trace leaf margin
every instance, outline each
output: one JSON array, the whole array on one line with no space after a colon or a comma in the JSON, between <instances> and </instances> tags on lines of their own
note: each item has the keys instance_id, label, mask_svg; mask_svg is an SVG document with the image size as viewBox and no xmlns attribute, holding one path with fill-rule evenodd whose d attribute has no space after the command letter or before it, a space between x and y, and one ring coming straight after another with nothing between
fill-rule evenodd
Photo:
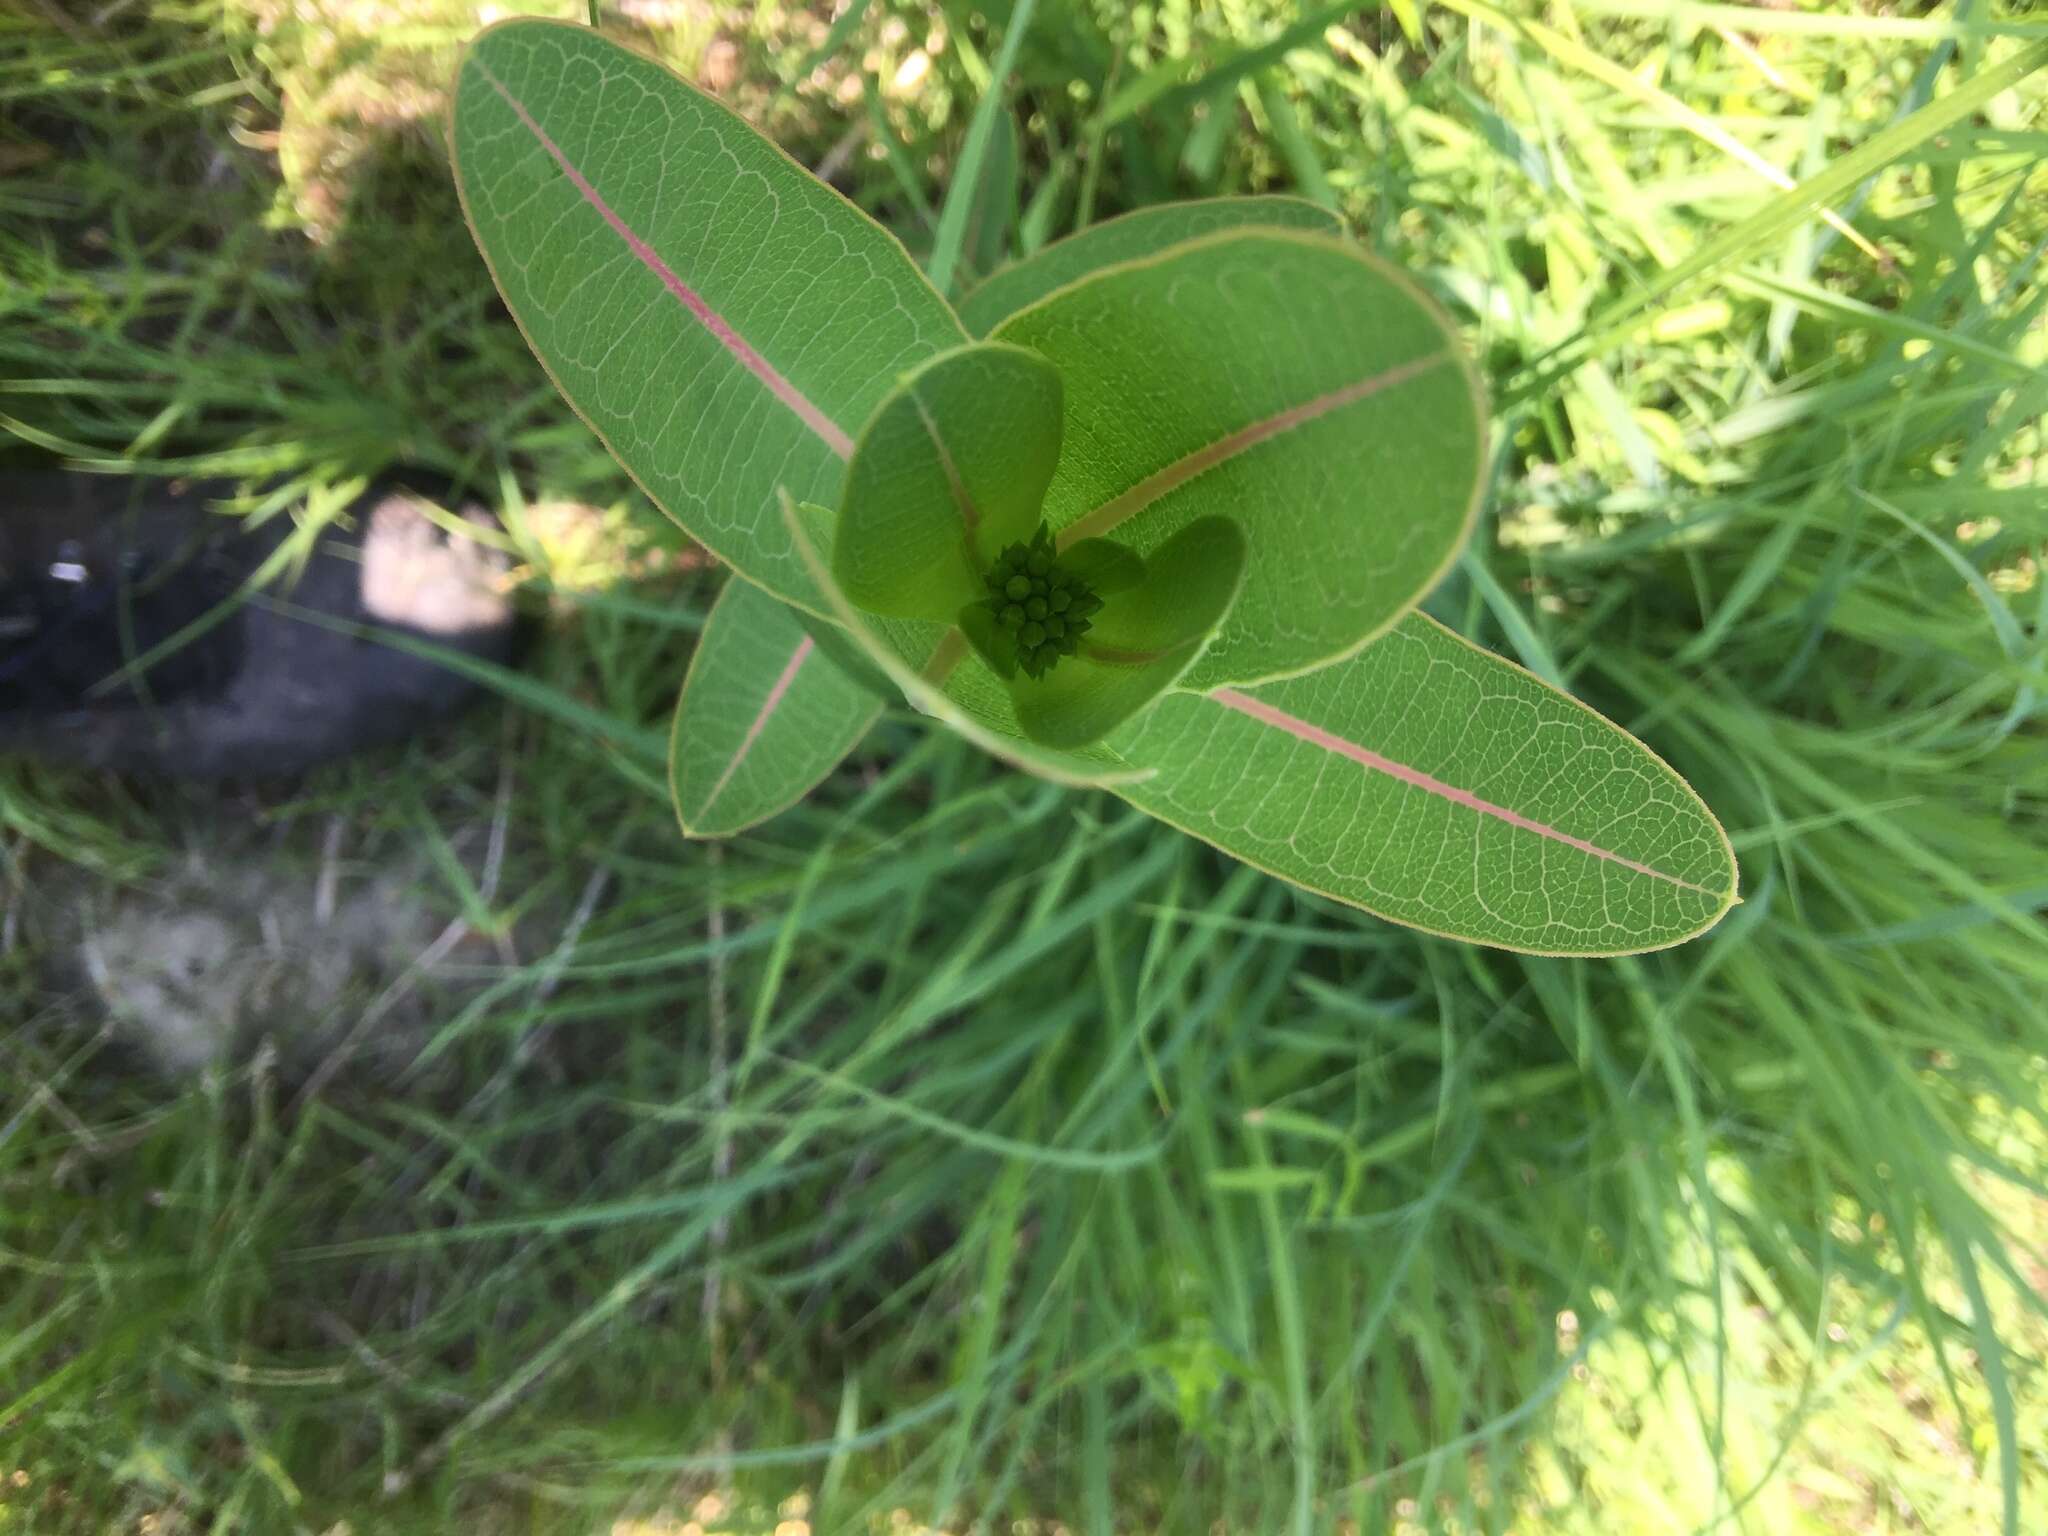
<instances>
[{"instance_id":1,"label":"leaf margin","mask_svg":"<svg viewBox=\"0 0 2048 1536\"><path fill-rule=\"evenodd\" d=\"M959 459L958 445L943 438L916 388L926 375L966 358L1008 354L1025 360L1030 368L1043 370L1053 383L1053 402L1059 407L1064 385L1050 361L1033 349L982 339L938 351L900 374L853 437L853 451L844 462L838 506L833 509L836 519L832 567L842 591L853 597L838 567L843 555L839 537L846 532L846 516L856 465L886 416L906 398L918 412L935 451L949 465ZM885 609L857 604L863 611L896 617L916 617L908 614L889 614ZM1054 465L1046 469L1048 483L1058 461L1056 452ZM1056 416L1053 425L1056 437L1062 421ZM986 594L978 588L969 595L977 598ZM986 551L989 559L998 551Z\"/></svg>"},{"instance_id":2,"label":"leaf margin","mask_svg":"<svg viewBox=\"0 0 2048 1536\"><path fill-rule=\"evenodd\" d=\"M787 795L748 819L715 830L693 825L684 810L678 769L680 754L678 747L689 695L721 608L744 588L793 610L795 606L734 571L713 603L683 676L671 715L664 777L669 787L670 803L683 836L690 841L716 841L736 836L768 821L799 803L843 763L879 718L886 704L877 696L865 720L840 753L824 763L815 775L800 779ZM837 665L807 631L799 649L815 654L823 665ZM699 809L699 822L723 788L721 784ZM751 742L735 757L727 772L743 761Z\"/></svg>"},{"instance_id":3,"label":"leaf margin","mask_svg":"<svg viewBox=\"0 0 2048 1536\"><path fill-rule=\"evenodd\" d=\"M1076 244L1131 223L1158 219L1166 213L1227 205L1241 211L1249 204L1312 211L1318 222L1327 222L1331 238L1348 238L1348 223L1338 214L1309 199L1286 193L1258 193L1175 200L1126 211L1078 229L990 272L953 302L964 328L979 339L986 339L997 327L1029 305L1016 305L1006 310L983 330L977 330L968 306L992 286L1029 267L1070 252ZM1121 262L1143 259L1191 239L1237 229L1308 228L1307 224L1263 224L1251 218L1169 241L1140 256L1119 258L1119 262L1104 262L1081 273L1082 278Z\"/></svg>"},{"instance_id":4,"label":"leaf margin","mask_svg":"<svg viewBox=\"0 0 2048 1536\"><path fill-rule=\"evenodd\" d=\"M974 719L962 707L889 644L860 625L861 616L832 582L829 558L817 548L795 502L786 489L781 493L784 517L800 555L811 568L828 600L843 604L845 617L835 617L831 622L850 633L917 713L949 730L1006 765L1051 782L1074 788L1092 788L1150 778L1154 770L1130 768L1105 748L1103 753L1120 765L1106 772L1082 772L1048 760L1034 760L1034 752L1079 761L1078 755L1060 752L1024 737L1011 738ZM958 631L947 631L948 640Z\"/></svg>"},{"instance_id":5,"label":"leaf margin","mask_svg":"<svg viewBox=\"0 0 2048 1536\"><path fill-rule=\"evenodd\" d=\"M1425 583L1377 627L1338 650L1301 666L1177 690L1200 693L1219 686L1256 687L1305 676L1351 659L1412 614L1453 569L1476 532L1491 483L1490 467L1493 459L1491 408L1486 386L1448 311L1410 274L1385 257L1348 239L1283 228L1248 225L1194 237L1141 257L1108 264L1055 289L1004 318L1003 325L1098 279L1166 262L1191 249L1267 237L1322 248L1338 248L1402 290L1444 337L1447 362L1464 381L1476 428L1472 482L1455 538ZM1067 526L1081 527L1099 506ZM1112 530L1090 529L1097 536Z\"/></svg>"},{"instance_id":6,"label":"leaf margin","mask_svg":"<svg viewBox=\"0 0 2048 1536\"><path fill-rule=\"evenodd\" d=\"M666 61L639 46L565 18L514 14L498 18L466 39L458 56L441 124L461 216L496 291L526 347L557 394L643 496L662 516L733 570L783 602L826 622L834 622L826 606L809 594L784 592L747 573L743 565L710 543L656 495L568 389L509 296L493 256L479 234L463 169L457 122L462 75L478 49L493 35L514 30L563 32L582 39L592 37L656 69L681 90L726 116L732 127L768 146L794 171L838 201L844 211L882 237L953 321L962 345L982 339L969 335L955 308L911 254L900 237L790 154L784 147L750 123L731 105L686 79ZM835 453L842 463L851 455Z\"/></svg>"},{"instance_id":7,"label":"leaf margin","mask_svg":"<svg viewBox=\"0 0 2048 1536\"><path fill-rule=\"evenodd\" d=\"M1424 612L1413 611L1402 621L1415 620L1491 663L1510 669L1631 745L1685 791L1716 838L1729 874L1729 887L1716 910L1688 932L1648 944L1608 949L1549 949L1436 928L1393 915L1247 856L1152 806L1137 802L1118 783L1103 786L1140 812L1242 864L1298 890L1398 927L1439 939L1543 958L1605 960L1654 953L1693 941L1711 931L1741 902L1741 866L1725 827L1692 783L1646 742L1571 693L1552 684L1514 660L1489 650ZM1207 692L1190 694L1208 701Z\"/></svg>"}]
</instances>

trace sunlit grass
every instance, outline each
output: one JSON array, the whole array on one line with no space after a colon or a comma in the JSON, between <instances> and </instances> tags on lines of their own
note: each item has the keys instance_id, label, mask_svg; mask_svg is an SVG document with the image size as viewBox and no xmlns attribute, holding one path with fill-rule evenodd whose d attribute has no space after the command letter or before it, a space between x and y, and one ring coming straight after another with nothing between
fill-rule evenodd
<instances>
[{"instance_id":1,"label":"sunlit grass","mask_svg":"<svg viewBox=\"0 0 2048 1536\"><path fill-rule=\"evenodd\" d=\"M1934 131L1920 114L2037 46L2037 21L1597 5L1296 14L1278 4L1041 5L1020 54L1011 151L956 159L1001 36L976 21L875 0L829 41L798 17L724 26L746 99L923 255L939 240L949 187L1014 174L1017 247L1157 197L1295 185L1327 199L1452 306L1504 402L1488 533L1432 609L1585 696L1672 759L1730 826L1746 901L1706 940L1637 962L1536 961L1421 940L1277 887L1110 803L1010 776L895 715L813 801L716 853L680 842L660 784L659 728L711 588L652 522L501 321L416 118L314 246L266 148L304 32L252 33L244 6L167 7L91 57L40 22L0 32L0 89L44 115L0 128L21 173L0 183L0 413L21 441L91 464L283 477L335 490L404 456L497 503L577 506L512 526L554 624L505 706L392 760L344 766L262 814L310 879L331 826L362 867L503 828L505 859L489 895L451 860L428 890L450 919L484 908L519 944L473 952L393 1073L345 1072L310 1104L267 1056L194 1084L158 1082L35 979L36 891L63 859L129 881L176 855L151 807L106 786L10 767L0 781L12 942L0 978L0 1530L608 1530L941 1529L1546 1532L2030 1530L2048 1505L2043 1081L2048 875L2043 461L2043 76L1987 95ZM1827 199L1857 240L1785 202L1778 180L1809 181L1888 130L1897 151ZM973 221L949 235L967 272L990 255ZM203 206L181 188L213 156L223 165Z\"/></svg>"}]
</instances>

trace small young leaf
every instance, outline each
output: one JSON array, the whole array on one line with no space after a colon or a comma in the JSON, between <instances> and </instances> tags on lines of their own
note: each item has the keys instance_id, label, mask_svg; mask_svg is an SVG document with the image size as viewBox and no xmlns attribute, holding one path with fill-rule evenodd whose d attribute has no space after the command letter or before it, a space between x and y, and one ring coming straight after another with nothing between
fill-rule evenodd
<instances>
[{"instance_id":1,"label":"small young leaf","mask_svg":"<svg viewBox=\"0 0 2048 1536\"><path fill-rule=\"evenodd\" d=\"M981 574L1003 548L1030 537L1039 524L1042 501L1058 460L1062 416L1060 377L1042 358L1021 349L997 344L979 344L942 354L905 377L864 428L846 474L834 544L834 574L850 600L872 613L951 622L962 605L985 596Z\"/></svg>"},{"instance_id":2,"label":"small young leaf","mask_svg":"<svg viewBox=\"0 0 2048 1536\"><path fill-rule=\"evenodd\" d=\"M657 504L714 553L779 596L815 608L820 601L789 541L776 496L778 485L805 499L831 500L856 431L907 368L966 339L952 312L893 237L720 104L655 62L579 26L519 19L488 28L465 52L457 81L451 134L457 184L471 229L509 308L561 391Z\"/></svg>"},{"instance_id":3,"label":"small young leaf","mask_svg":"<svg viewBox=\"0 0 2048 1536\"><path fill-rule=\"evenodd\" d=\"M1227 230L1250 227L1293 229L1341 237L1344 225L1335 214L1303 199L1286 196L1249 196L1154 206L1093 225L993 274L959 301L960 318L972 335L985 336L1008 317L1064 286L1105 267L1151 256L1189 240Z\"/></svg>"},{"instance_id":4,"label":"small young leaf","mask_svg":"<svg viewBox=\"0 0 2048 1536\"><path fill-rule=\"evenodd\" d=\"M1245 592L1190 678L1191 687L1254 682L1306 671L1353 651L1404 614L1441 577L1469 533L1481 492L1485 416L1479 385L1448 322L1409 280L1376 258L1334 238L1255 228L1206 237L1149 259L1106 268L1011 316L994 335L1044 354L1063 377L1066 419L1060 467L1048 492L1044 515L1062 547L1103 534L1144 554L1200 515L1222 514L1242 523L1251 548Z\"/></svg>"},{"instance_id":5,"label":"small young leaf","mask_svg":"<svg viewBox=\"0 0 2048 1536\"><path fill-rule=\"evenodd\" d=\"M985 603L977 602L963 607L956 619L958 627L979 656L1004 681L1014 679L1019 669L1018 643L1015 636L998 622L993 612Z\"/></svg>"},{"instance_id":6,"label":"small young leaf","mask_svg":"<svg viewBox=\"0 0 2048 1536\"><path fill-rule=\"evenodd\" d=\"M882 700L832 662L795 611L744 579L733 578L715 603L681 688L671 741L670 776L673 797L685 834L695 837L727 837L786 809L823 778L855 746L881 712Z\"/></svg>"},{"instance_id":7,"label":"small young leaf","mask_svg":"<svg viewBox=\"0 0 2048 1536\"><path fill-rule=\"evenodd\" d=\"M1246 564L1244 533L1229 519L1212 516L1187 525L1145 561L1141 581L1105 602L1078 651L1039 678L1019 680L1015 688L1019 719L1033 739L1054 747L1076 748L1098 741L1153 702L1188 670L1239 594Z\"/></svg>"},{"instance_id":8,"label":"small young leaf","mask_svg":"<svg viewBox=\"0 0 2048 1536\"><path fill-rule=\"evenodd\" d=\"M1309 675L1260 686L1170 695L1107 741L1130 764L1158 769L1154 778L1117 789L1136 806L1254 865L1308 889L1435 934L1529 952L1594 956L1628 953L1674 945L1713 926L1736 899L1736 866L1726 834L1691 789L1646 747L1582 704L1420 615L1411 615L1355 656Z\"/></svg>"},{"instance_id":9,"label":"small young leaf","mask_svg":"<svg viewBox=\"0 0 2048 1536\"><path fill-rule=\"evenodd\" d=\"M1145 562L1130 550L1107 539L1095 538L1075 541L1062 552L1060 560L1063 567L1088 583L1096 593L1105 596L1130 589L1145 578Z\"/></svg>"},{"instance_id":10,"label":"small young leaf","mask_svg":"<svg viewBox=\"0 0 2048 1536\"><path fill-rule=\"evenodd\" d=\"M835 619L917 710L947 725L974 744L1011 765L1059 783L1081 786L1126 782L1147 776L1099 744L1076 751L1053 750L1026 739L1003 704L1008 696L984 666L980 672L988 687L975 687L972 670L979 662L960 662L964 644L953 632L935 624L895 621L864 614L849 601L833 579L826 543L834 514L814 504L801 505L785 498L785 525ZM930 679L932 675L947 679L943 689Z\"/></svg>"}]
</instances>

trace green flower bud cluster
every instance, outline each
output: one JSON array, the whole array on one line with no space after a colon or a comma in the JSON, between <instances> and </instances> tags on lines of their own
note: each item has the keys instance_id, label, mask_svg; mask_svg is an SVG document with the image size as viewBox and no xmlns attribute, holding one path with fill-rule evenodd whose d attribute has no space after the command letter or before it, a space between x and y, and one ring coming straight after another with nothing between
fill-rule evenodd
<instances>
[{"instance_id":1,"label":"green flower bud cluster","mask_svg":"<svg viewBox=\"0 0 2048 1536\"><path fill-rule=\"evenodd\" d=\"M1035 681L1063 657L1074 653L1103 602L1083 579L1059 565L1050 534L1042 524L1031 541L1013 544L996 557L985 577L991 595L985 602L1000 629L1014 644L1018 666Z\"/></svg>"}]
</instances>

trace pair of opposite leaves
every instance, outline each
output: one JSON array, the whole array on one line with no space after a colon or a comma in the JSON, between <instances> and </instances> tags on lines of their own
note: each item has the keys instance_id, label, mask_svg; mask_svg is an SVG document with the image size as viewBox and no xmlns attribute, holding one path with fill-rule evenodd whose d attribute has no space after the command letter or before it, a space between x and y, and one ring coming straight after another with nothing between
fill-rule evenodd
<instances>
[{"instance_id":1,"label":"pair of opposite leaves","mask_svg":"<svg viewBox=\"0 0 2048 1536\"><path fill-rule=\"evenodd\" d=\"M833 576L851 607L869 614L952 625L1005 686L1024 734L1052 749L1085 749L1144 708L1188 671L1240 592L1247 561L1246 538L1236 521L1213 513L1188 520L1146 557L1106 537L1082 533L1086 519L1053 534L1043 509L1060 457L1064 411L1061 375L1042 355L998 340L942 354L906 377L865 427L849 463L837 513L812 513L813 522L832 529ZM935 686L949 679L933 673L965 658L956 644L925 664Z\"/></svg>"},{"instance_id":2,"label":"pair of opposite leaves","mask_svg":"<svg viewBox=\"0 0 2048 1536\"><path fill-rule=\"evenodd\" d=\"M788 803L842 755L875 712L855 684L815 658L850 636L912 701L1008 759L1066 781L1103 783L1148 812L1298 884L1430 930L1531 951L1612 953L1675 943L1712 924L1734 899L1734 861L1717 823L1668 766L1587 708L1410 611L1462 547L1478 502L1485 429L1474 383L1446 323L1405 279L1342 241L1329 214L1291 199L1239 199L1158 209L1101 225L995 275L952 310L883 231L727 111L657 66L582 29L524 21L492 28L470 48L458 84L453 141L466 214L509 306L560 387L657 503L744 576L718 605L686 684L674 771L687 824L725 831ZM952 626L995 540L963 541L962 491L974 516L1010 532L1042 527L1069 552L1104 537L1146 562L1158 583L1121 623L1124 655L1069 656L1034 689L998 677Z\"/></svg>"}]
</instances>

